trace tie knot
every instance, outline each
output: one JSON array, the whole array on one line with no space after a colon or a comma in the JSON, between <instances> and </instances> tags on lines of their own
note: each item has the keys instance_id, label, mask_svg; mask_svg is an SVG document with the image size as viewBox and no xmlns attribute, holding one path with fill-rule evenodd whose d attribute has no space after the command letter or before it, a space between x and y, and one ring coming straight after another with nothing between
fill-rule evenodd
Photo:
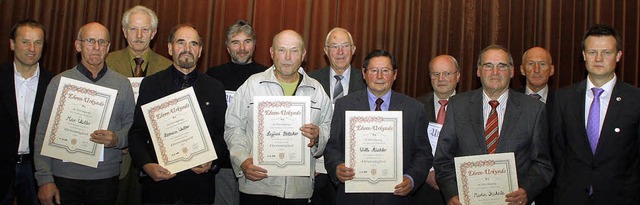
<instances>
[{"instance_id":1,"label":"tie knot","mask_svg":"<svg viewBox=\"0 0 640 205\"><path fill-rule=\"evenodd\" d=\"M442 106L446 106L448 104L448 100L444 99L443 100L439 100L438 103Z\"/></svg>"},{"instance_id":2,"label":"tie knot","mask_svg":"<svg viewBox=\"0 0 640 205\"><path fill-rule=\"evenodd\" d=\"M143 58L141 58L137 57L139 58L134 58L134 60L136 64L136 65L140 65L144 62Z\"/></svg>"},{"instance_id":3,"label":"tie knot","mask_svg":"<svg viewBox=\"0 0 640 205\"><path fill-rule=\"evenodd\" d=\"M334 77L338 82L342 80L344 77L341 75L334 75Z\"/></svg>"},{"instance_id":4,"label":"tie knot","mask_svg":"<svg viewBox=\"0 0 640 205\"><path fill-rule=\"evenodd\" d=\"M494 109L499 105L499 102L495 100L491 100L490 102L489 100L489 103L493 110Z\"/></svg>"},{"instance_id":5,"label":"tie knot","mask_svg":"<svg viewBox=\"0 0 640 205\"><path fill-rule=\"evenodd\" d=\"M528 94L538 100L539 100L543 97L537 93L530 93L532 94Z\"/></svg>"},{"instance_id":6,"label":"tie knot","mask_svg":"<svg viewBox=\"0 0 640 205\"><path fill-rule=\"evenodd\" d=\"M599 98L601 94L602 94L604 90L602 88L594 87L592 88L591 89L594 95L594 98Z\"/></svg>"}]
</instances>

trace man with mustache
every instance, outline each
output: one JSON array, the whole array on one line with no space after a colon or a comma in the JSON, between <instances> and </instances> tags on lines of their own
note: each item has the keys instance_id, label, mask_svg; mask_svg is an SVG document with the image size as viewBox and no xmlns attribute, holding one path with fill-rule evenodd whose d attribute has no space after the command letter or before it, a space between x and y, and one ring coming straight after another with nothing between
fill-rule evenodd
<instances>
[{"instance_id":1,"label":"man with mustache","mask_svg":"<svg viewBox=\"0 0 640 205\"><path fill-rule=\"evenodd\" d=\"M122 19L122 31L127 42L128 46L123 49L109 53L106 59L107 66L115 71L127 77L143 77L151 75L168 67L172 62L163 56L154 52L150 47L151 42L157 32L158 18L154 12L146 7L139 5L124 12ZM137 169L131 166L131 159L128 149L123 149L123 160L121 165L117 205L133 205L140 204L140 185L139 183Z\"/></svg>"},{"instance_id":2,"label":"man with mustache","mask_svg":"<svg viewBox=\"0 0 640 205\"><path fill-rule=\"evenodd\" d=\"M78 65L55 76L51 81L47 88L42 107L40 118L35 137L35 148L34 161L36 170L35 177L39 186L38 197L42 205L59 204L115 204L117 195L119 170L122 157L122 150L128 146L128 131L133 121L133 108L135 104L132 90L128 79L122 75L110 69L104 61L110 47L110 37L108 29L99 23L93 22L80 27L75 44L75 49L80 53L81 59ZM86 166L41 155L40 151L43 146L58 87L62 76L64 77L117 90L117 94L107 130L96 130L88 136L92 142L103 144L104 148L102 155L104 160L99 162L96 168Z\"/></svg>"},{"instance_id":3,"label":"man with mustache","mask_svg":"<svg viewBox=\"0 0 640 205\"><path fill-rule=\"evenodd\" d=\"M509 89L509 83L514 74L512 57L504 47L496 45L491 45L482 50L478 57L477 74L483 87L472 91L461 93L451 97L447 105L446 118L442 129L440 133L434 161L437 182L448 204L457 205L462 198L458 193L454 162L454 157L488 154L513 152L515 157L519 189L505 195L505 201L512 205L519 204L529 204L551 181L553 174L553 168L550 160L548 134L547 114L543 103L522 93L516 92Z\"/></svg>"},{"instance_id":4,"label":"man with mustache","mask_svg":"<svg viewBox=\"0 0 640 205\"><path fill-rule=\"evenodd\" d=\"M274 37L270 52L274 65L265 71L253 75L241 86L230 104L226 114L225 139L228 145L232 165L239 182L240 200L240 205L252 205L256 204L271 205L285 204L294 205L307 205L313 190L313 182L311 177L299 176L270 176L266 169L254 165L252 154L258 150L252 150L254 137L253 125L258 122L253 122L253 106L257 106L253 101L253 96L309 96L311 101L310 114L311 122L298 128L302 135L310 139L311 157L309 166L315 163L314 158L322 155L329 136L329 129L332 113L331 101L322 89L320 83L308 76L300 66L306 54L304 41L298 33L292 30L284 30Z\"/></svg>"},{"instance_id":5,"label":"man with mustache","mask_svg":"<svg viewBox=\"0 0 640 205\"><path fill-rule=\"evenodd\" d=\"M430 122L434 123L443 124L445 119L446 113L445 113L449 98L456 94L456 88L460 78L460 69L456 59L452 56L448 55L439 55L432 59L429 65L429 76L433 91L417 98L417 100L423 104L427 115L427 127ZM412 200L412 204L423 204L429 202L428 204L446 204L438 186L435 180L435 171L431 169L425 182L414 194ZM432 154L435 154L437 139L429 139L432 146Z\"/></svg>"},{"instance_id":6,"label":"man with mustache","mask_svg":"<svg viewBox=\"0 0 640 205\"><path fill-rule=\"evenodd\" d=\"M10 47L14 54L14 61L0 66L0 112L0 123L3 127L2 142L0 146L0 204L13 204L14 198L18 205L38 204L36 183L34 177L34 165L33 160L35 131L37 126L46 88L54 74L44 68L39 62L45 42L45 30L41 23L30 19L26 19L17 22L11 30Z\"/></svg>"},{"instance_id":7,"label":"man with mustache","mask_svg":"<svg viewBox=\"0 0 640 205\"><path fill-rule=\"evenodd\" d=\"M220 169L220 164L228 159L228 152L223 148L227 146L223 140L224 124L224 116L227 106L225 100L224 88L220 82L196 70L197 61L201 56L204 44L200 35L196 29L188 25L179 25L171 30L168 42L168 51L173 60L173 64L165 69L144 79L140 86L140 94L135 110L134 122L129 132L130 136L130 150L134 165L143 169L145 175L141 177L142 189L142 204L209 204L214 203L215 195L215 173ZM178 173L171 173L165 168L159 165L156 154L146 122L140 106L189 87L193 87L201 111L217 154L217 159Z\"/></svg>"}]
</instances>

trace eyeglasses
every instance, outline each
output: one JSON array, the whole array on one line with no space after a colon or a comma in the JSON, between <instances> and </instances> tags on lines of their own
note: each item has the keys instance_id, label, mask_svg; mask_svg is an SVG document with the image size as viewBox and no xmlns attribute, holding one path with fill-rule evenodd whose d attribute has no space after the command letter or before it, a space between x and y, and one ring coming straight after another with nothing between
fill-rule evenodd
<instances>
[{"instance_id":1,"label":"eyeglasses","mask_svg":"<svg viewBox=\"0 0 640 205\"><path fill-rule=\"evenodd\" d=\"M344 44L336 44L325 46L328 48L333 51L336 51L342 49L350 48L353 45L346 43L342 43Z\"/></svg>"},{"instance_id":2,"label":"eyeglasses","mask_svg":"<svg viewBox=\"0 0 640 205\"><path fill-rule=\"evenodd\" d=\"M432 79L437 79L441 77L439 76L444 76L445 78L449 78L455 74L459 72L457 71L451 72L445 71L443 72L433 72L429 73L429 74Z\"/></svg>"},{"instance_id":3,"label":"eyeglasses","mask_svg":"<svg viewBox=\"0 0 640 205\"><path fill-rule=\"evenodd\" d=\"M494 69L496 67L501 71L505 71L509 69L511 66L510 64L504 63L499 63L495 65L491 63L486 63L481 65L482 69L486 71L490 71Z\"/></svg>"},{"instance_id":4,"label":"eyeglasses","mask_svg":"<svg viewBox=\"0 0 640 205\"><path fill-rule=\"evenodd\" d=\"M371 75L378 75L378 73L382 73L382 75L387 76L396 71L391 69L385 68L370 68L372 69L367 69L366 72Z\"/></svg>"},{"instance_id":5,"label":"eyeglasses","mask_svg":"<svg viewBox=\"0 0 640 205\"><path fill-rule=\"evenodd\" d=\"M87 45L92 46L96 44L96 42L101 46L105 46L109 44L109 42L108 40L100 39L97 40L93 38L90 38L86 39L79 39L78 41L84 42Z\"/></svg>"}]
</instances>

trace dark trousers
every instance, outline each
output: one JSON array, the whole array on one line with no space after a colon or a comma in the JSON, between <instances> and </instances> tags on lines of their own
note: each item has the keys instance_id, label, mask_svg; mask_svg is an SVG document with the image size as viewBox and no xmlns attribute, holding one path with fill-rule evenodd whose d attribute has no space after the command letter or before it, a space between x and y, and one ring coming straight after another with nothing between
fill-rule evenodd
<instances>
[{"instance_id":1,"label":"dark trousers","mask_svg":"<svg viewBox=\"0 0 640 205\"><path fill-rule=\"evenodd\" d=\"M33 164L32 160L25 160L20 163L17 163L15 167L15 177L13 183L9 188L4 199L0 203L2 205L11 205L15 199L18 205L38 205L37 192L37 187L36 183L34 179Z\"/></svg>"},{"instance_id":2,"label":"dark trousers","mask_svg":"<svg viewBox=\"0 0 640 205\"><path fill-rule=\"evenodd\" d=\"M259 204L262 205L308 205L308 199L286 199L273 196L261 195L255 195L247 194L240 192L240 205L255 205Z\"/></svg>"},{"instance_id":3,"label":"dark trousers","mask_svg":"<svg viewBox=\"0 0 640 205\"><path fill-rule=\"evenodd\" d=\"M61 203L65 205L74 205L78 204L95 205L112 205L116 203L118 184L118 176L104 179L92 180L80 180L58 177L54 176L54 180L56 185L59 190Z\"/></svg>"},{"instance_id":4,"label":"dark trousers","mask_svg":"<svg viewBox=\"0 0 640 205\"><path fill-rule=\"evenodd\" d=\"M314 191L311 200L311 205L336 205L336 195L337 187L333 183L329 175L320 173L315 178L314 187Z\"/></svg>"},{"instance_id":5,"label":"dark trousers","mask_svg":"<svg viewBox=\"0 0 640 205\"><path fill-rule=\"evenodd\" d=\"M433 189L429 184L425 183L423 183L416 191L411 197L411 204L414 205L422 205L426 204L433 205L443 205L447 204L442 193L438 190Z\"/></svg>"}]
</instances>

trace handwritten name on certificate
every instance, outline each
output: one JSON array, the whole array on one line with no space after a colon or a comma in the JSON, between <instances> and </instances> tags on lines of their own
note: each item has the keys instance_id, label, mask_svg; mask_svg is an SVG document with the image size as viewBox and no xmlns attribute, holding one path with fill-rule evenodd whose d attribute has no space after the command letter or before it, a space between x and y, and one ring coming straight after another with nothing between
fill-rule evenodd
<instances>
[{"instance_id":1,"label":"handwritten name on certificate","mask_svg":"<svg viewBox=\"0 0 640 205\"><path fill-rule=\"evenodd\" d=\"M177 173L217 159L217 155L214 147L206 124L193 88L190 87L141 106L142 111L151 136L158 162L158 164L167 169L173 173Z\"/></svg>"},{"instance_id":2,"label":"handwritten name on certificate","mask_svg":"<svg viewBox=\"0 0 640 205\"><path fill-rule=\"evenodd\" d=\"M514 153L501 153L499 154L490 154L460 157L454 157L458 190L460 202L464 205L478 205L509 204L505 202L505 195L518 189L517 173L516 169Z\"/></svg>"},{"instance_id":3,"label":"handwritten name on certificate","mask_svg":"<svg viewBox=\"0 0 640 205\"><path fill-rule=\"evenodd\" d=\"M48 125L41 153L42 155L87 166L96 168L104 149L104 145L90 141L90 134L97 130L107 130L117 94L117 90L112 89L64 77L62 77L59 84Z\"/></svg>"},{"instance_id":4,"label":"handwritten name on certificate","mask_svg":"<svg viewBox=\"0 0 640 205\"><path fill-rule=\"evenodd\" d=\"M354 169L355 175L353 179L345 182L345 193L393 193L396 185L401 183L403 179L403 151L402 147L403 139L403 131L402 111L346 111L345 116L345 166Z\"/></svg>"},{"instance_id":5,"label":"handwritten name on certificate","mask_svg":"<svg viewBox=\"0 0 640 205\"><path fill-rule=\"evenodd\" d=\"M254 104L253 109L253 137L253 161L254 165L259 166L267 170L269 176L311 176L311 158L310 149L307 145L310 140L301 134L300 128L305 124L310 123L310 96L255 96L253 99Z\"/></svg>"}]
</instances>

